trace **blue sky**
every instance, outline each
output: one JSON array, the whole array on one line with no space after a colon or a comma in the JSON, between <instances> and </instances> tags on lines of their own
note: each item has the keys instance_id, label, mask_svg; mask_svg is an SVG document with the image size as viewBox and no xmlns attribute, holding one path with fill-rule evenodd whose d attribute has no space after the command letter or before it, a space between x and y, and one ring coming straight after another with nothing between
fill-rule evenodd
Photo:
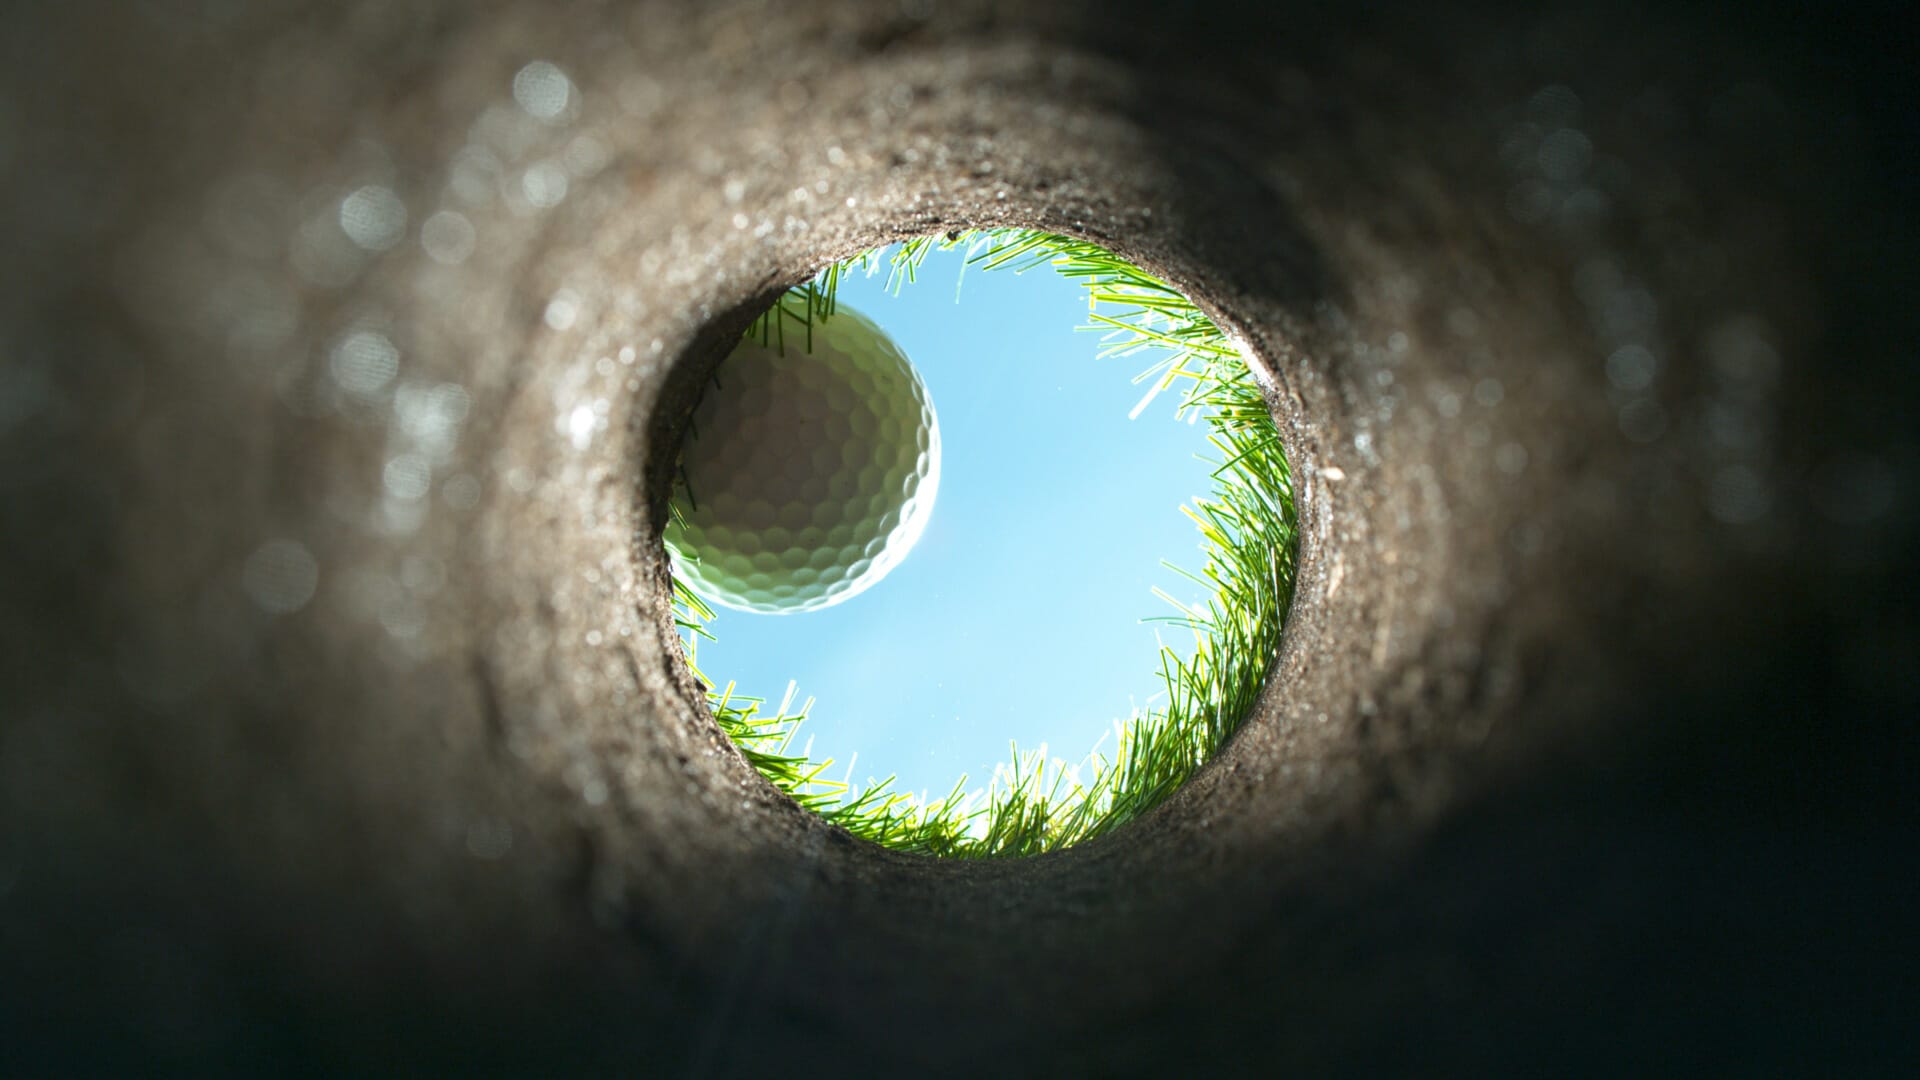
<instances>
[{"instance_id":1,"label":"blue sky","mask_svg":"<svg viewBox=\"0 0 1920 1080\"><path fill-rule=\"evenodd\" d=\"M837 779L857 752L856 782L896 775L901 790L944 795L963 772L980 787L1009 756L1009 740L1076 763L1130 710L1160 692L1156 630L1185 656L1191 633L1140 619L1173 613L1151 590L1156 585L1187 602L1200 598L1200 589L1159 564L1164 558L1192 570L1201 565L1199 533L1178 507L1210 488L1205 427L1174 420L1175 393L1164 393L1135 420L1127 419L1145 389L1130 379L1153 360L1145 354L1099 360L1097 334L1087 331L1084 289L1043 267L1020 274L963 267L964 250L929 254L916 280L889 296L883 273L842 282L839 302L865 313L893 336L926 381L941 427L944 475L930 526L906 560L879 585L843 604L811 613L770 617L720 608L697 659L707 677L777 704L790 679L816 703L796 745L811 741L814 758L834 757Z\"/></svg>"}]
</instances>

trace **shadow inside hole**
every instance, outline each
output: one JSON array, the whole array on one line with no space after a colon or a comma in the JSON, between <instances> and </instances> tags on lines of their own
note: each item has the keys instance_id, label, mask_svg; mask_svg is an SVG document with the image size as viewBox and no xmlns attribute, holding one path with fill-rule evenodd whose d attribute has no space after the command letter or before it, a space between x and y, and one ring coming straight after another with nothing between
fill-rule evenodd
<instances>
[{"instance_id":1,"label":"shadow inside hole","mask_svg":"<svg viewBox=\"0 0 1920 1080\"><path fill-rule=\"evenodd\" d=\"M642 542L657 549L663 546L664 527L669 519L669 503L674 490L681 450L695 409L715 370L731 353L757 318L788 292L785 286L766 290L730 308L701 326L681 354L673 361L663 381L658 400L646 418L641 440L646 454L641 495L645 506L648 531Z\"/></svg>"}]
</instances>

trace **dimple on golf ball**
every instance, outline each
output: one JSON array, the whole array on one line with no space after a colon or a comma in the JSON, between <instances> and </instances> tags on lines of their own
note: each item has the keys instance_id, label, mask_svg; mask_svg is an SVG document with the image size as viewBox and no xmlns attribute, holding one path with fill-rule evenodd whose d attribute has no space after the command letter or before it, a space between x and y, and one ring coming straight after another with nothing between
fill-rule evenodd
<instances>
[{"instance_id":1,"label":"dimple on golf ball","mask_svg":"<svg viewBox=\"0 0 1920 1080\"><path fill-rule=\"evenodd\" d=\"M704 597L727 607L768 614L805 612L838 604L872 587L901 563L930 520L939 482L941 449L936 415L923 383L902 350L873 322L844 306L813 328L810 352L803 334L788 333L784 349L744 340L719 366L694 411L682 452L682 475L673 497L675 514L664 532L679 578Z\"/></svg>"}]
</instances>

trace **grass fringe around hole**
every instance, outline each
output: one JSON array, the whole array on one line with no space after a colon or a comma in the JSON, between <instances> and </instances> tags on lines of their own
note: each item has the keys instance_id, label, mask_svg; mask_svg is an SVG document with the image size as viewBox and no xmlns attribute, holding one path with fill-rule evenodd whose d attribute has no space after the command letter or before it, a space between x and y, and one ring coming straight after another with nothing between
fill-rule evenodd
<instances>
[{"instance_id":1,"label":"grass fringe around hole","mask_svg":"<svg viewBox=\"0 0 1920 1080\"><path fill-rule=\"evenodd\" d=\"M813 701L795 706L792 682L776 707L705 678L715 720L759 772L804 807L857 836L897 850L954 858L1026 856L1053 850L1113 831L1176 791L1234 732L1252 707L1277 654L1282 625L1293 594L1297 523L1289 466L1260 388L1240 353L1198 308L1174 288L1094 244L1036 230L1000 229L923 237L837 263L786 294L750 327L746 336L781 349L790 338L810 349L812 326L833 316L838 286L846 273L887 271L891 290L912 282L929 252L966 246L968 266L1021 273L1044 266L1085 286L1100 357L1156 356L1134 380L1148 387L1133 416L1164 391L1180 389L1179 415L1205 422L1216 454L1212 491L1182 509L1202 533L1204 561L1199 572L1178 571L1210 592L1205 605L1186 606L1159 592L1176 613L1157 620L1192 632L1196 651L1186 661L1164 645L1160 657L1166 704L1115 723L1110 754L1096 750L1076 765L1016 746L986 787L969 789L965 775L941 798L896 791L893 778L855 785L856 756L842 770L793 746ZM676 617L697 674L697 644L715 613L676 579Z\"/></svg>"}]
</instances>

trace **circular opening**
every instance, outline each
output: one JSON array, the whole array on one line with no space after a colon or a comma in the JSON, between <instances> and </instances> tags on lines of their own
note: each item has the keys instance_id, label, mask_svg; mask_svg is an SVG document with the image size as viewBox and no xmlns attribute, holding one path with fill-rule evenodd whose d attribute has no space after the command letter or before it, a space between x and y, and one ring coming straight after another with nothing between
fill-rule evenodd
<instances>
[{"instance_id":1,"label":"circular opening","mask_svg":"<svg viewBox=\"0 0 1920 1080\"><path fill-rule=\"evenodd\" d=\"M1262 385L1239 348L1192 300L1167 283L1094 243L1036 230L1002 228L928 236L831 264L760 312L694 397L674 468L665 539L673 563L676 612L688 661L702 680L715 721L761 775L803 807L865 840L907 852L963 859L1040 854L1111 832L1161 803L1231 738L1261 692L1275 658L1293 587L1297 530L1291 474ZM1131 417L1158 405L1194 427L1208 464L1194 473L1184 506L1151 511L1184 517L1196 554L1175 557L1183 592L1155 588L1167 606L1151 616L1173 641L1159 643L1155 685L1082 754L1016 746L985 783L922 788L896 783L882 755L858 756L839 769L802 734L811 702L797 703L795 684L741 685L725 670L701 670L700 642L714 639L717 608L790 615L832 607L882 584L893 568L909 563L937 501L942 460L938 410L907 356L881 328L842 302L849 282L883 275L889 291L916 290L928 258L959 259L964 273L1055 275L1085 297L1083 363L1106 359L1101 376L1139 388ZM995 651L1022 647L1010 638L983 640L979 656L947 656L961 678L991 670ZM1047 634L1046 617L1027 616L1026 634ZM887 779L856 779L859 760Z\"/></svg>"}]
</instances>

